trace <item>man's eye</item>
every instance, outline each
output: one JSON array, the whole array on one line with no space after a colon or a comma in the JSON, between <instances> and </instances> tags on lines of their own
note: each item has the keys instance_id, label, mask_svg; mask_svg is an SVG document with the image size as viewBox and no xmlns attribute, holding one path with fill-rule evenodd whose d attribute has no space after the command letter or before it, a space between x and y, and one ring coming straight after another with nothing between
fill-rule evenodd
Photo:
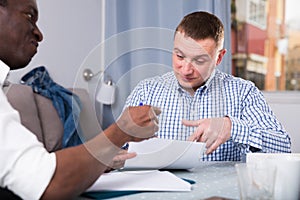
<instances>
[{"instance_id":1,"label":"man's eye","mask_svg":"<svg viewBox=\"0 0 300 200\"><path fill-rule=\"evenodd\" d=\"M176 54L177 58L181 60L184 59L184 56L180 55L177 54L177 56Z\"/></svg>"},{"instance_id":2,"label":"man's eye","mask_svg":"<svg viewBox=\"0 0 300 200\"><path fill-rule=\"evenodd\" d=\"M26 14L29 20L31 21L35 21L35 17L32 13L28 13Z\"/></svg>"},{"instance_id":3,"label":"man's eye","mask_svg":"<svg viewBox=\"0 0 300 200\"><path fill-rule=\"evenodd\" d=\"M202 61L198 60L196 60L194 61L196 65L202 65L207 61L200 60Z\"/></svg>"}]
</instances>

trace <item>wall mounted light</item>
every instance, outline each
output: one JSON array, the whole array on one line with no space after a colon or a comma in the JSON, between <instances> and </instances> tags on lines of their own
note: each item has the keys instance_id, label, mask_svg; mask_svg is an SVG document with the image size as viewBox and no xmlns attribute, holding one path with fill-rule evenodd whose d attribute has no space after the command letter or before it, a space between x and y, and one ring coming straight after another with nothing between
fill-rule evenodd
<instances>
[{"instance_id":1,"label":"wall mounted light","mask_svg":"<svg viewBox=\"0 0 300 200\"><path fill-rule=\"evenodd\" d=\"M115 85L110 77L107 78L109 79L105 81L104 78L104 72L102 71L96 72L98 73L93 73L92 70L91 70L87 68L87 69L84 70L83 73L84 80L88 82L89 81L94 78L94 77L99 75L102 76L101 79L98 91L96 96L96 100L102 104L111 105L115 102L115 99L116 85Z\"/></svg>"}]
</instances>

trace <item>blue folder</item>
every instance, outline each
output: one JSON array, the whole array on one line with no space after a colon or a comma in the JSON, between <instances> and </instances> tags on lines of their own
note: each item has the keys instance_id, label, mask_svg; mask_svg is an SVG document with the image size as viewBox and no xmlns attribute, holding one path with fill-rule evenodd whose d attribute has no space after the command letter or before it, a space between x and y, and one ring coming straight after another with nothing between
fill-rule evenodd
<instances>
[{"instance_id":1,"label":"blue folder","mask_svg":"<svg viewBox=\"0 0 300 200\"><path fill-rule=\"evenodd\" d=\"M134 194L144 192L146 191L93 191L91 192L86 192L81 195L83 197L89 198L92 199L98 199L96 200L114 198L122 196ZM192 180L181 178L191 184L195 184L196 182Z\"/></svg>"}]
</instances>

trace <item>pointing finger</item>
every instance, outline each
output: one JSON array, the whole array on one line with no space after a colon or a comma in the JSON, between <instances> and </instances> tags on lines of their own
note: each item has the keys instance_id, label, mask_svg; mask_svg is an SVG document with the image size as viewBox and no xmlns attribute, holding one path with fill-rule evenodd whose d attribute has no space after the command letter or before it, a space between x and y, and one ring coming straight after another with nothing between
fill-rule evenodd
<instances>
[{"instance_id":1,"label":"pointing finger","mask_svg":"<svg viewBox=\"0 0 300 200\"><path fill-rule=\"evenodd\" d=\"M182 124L186 126L191 126L196 127L194 126L199 126L201 122L201 120L188 120L182 119Z\"/></svg>"}]
</instances>

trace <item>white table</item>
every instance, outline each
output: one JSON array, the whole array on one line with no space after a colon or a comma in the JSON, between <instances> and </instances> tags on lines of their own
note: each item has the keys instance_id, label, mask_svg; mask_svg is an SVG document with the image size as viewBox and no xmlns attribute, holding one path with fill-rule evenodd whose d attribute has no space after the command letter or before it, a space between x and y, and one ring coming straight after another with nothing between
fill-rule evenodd
<instances>
[{"instance_id":1,"label":"white table","mask_svg":"<svg viewBox=\"0 0 300 200\"><path fill-rule=\"evenodd\" d=\"M180 200L184 200L205 199L213 197L220 197L228 199L239 199L239 195L237 179L237 175L234 166L235 162L204 162L202 165L190 171L170 171L179 177L196 181L191 192L144 192L133 194L123 196L115 198L109 198L111 199L134 200L146 199L153 200L157 199Z\"/></svg>"}]
</instances>

